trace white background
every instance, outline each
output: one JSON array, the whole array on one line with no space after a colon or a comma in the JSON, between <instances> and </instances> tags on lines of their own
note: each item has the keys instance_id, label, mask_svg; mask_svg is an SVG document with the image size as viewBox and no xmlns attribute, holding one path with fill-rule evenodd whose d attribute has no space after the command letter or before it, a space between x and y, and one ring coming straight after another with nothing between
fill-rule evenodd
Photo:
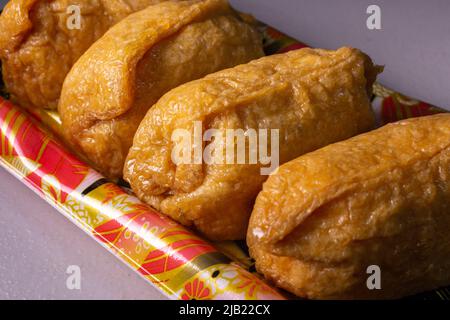
<instances>
[{"instance_id":1,"label":"white background","mask_svg":"<svg viewBox=\"0 0 450 320\"><path fill-rule=\"evenodd\" d=\"M343 0L338 1L298 0L231 0L236 8L252 13L262 20L314 46L330 48L336 48L343 45L351 45L362 49L371 55L377 63L386 65L386 71L381 77L381 82L405 93L444 107L450 106L450 1L409 1L405 0L387 1ZM61 215L7 172L0 168L0 298L37 299L157 299L164 298L142 279ZM369 31L366 27L366 9L369 4L379 4L382 10L382 31ZM66 288L66 268L70 265L79 265L82 272L82 290L72 292Z\"/></svg>"}]
</instances>

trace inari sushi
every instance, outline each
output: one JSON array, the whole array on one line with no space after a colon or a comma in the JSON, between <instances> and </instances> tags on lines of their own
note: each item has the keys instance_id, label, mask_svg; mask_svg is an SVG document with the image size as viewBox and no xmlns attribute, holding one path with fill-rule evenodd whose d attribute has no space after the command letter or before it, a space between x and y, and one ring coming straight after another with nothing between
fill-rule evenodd
<instances>
[{"instance_id":1,"label":"inari sushi","mask_svg":"<svg viewBox=\"0 0 450 320\"><path fill-rule=\"evenodd\" d=\"M162 212L188 226L193 227L209 238L216 240L232 240L245 238L249 218L256 197L268 175L263 169L276 169L277 165L293 159L303 154L372 129L374 125L374 115L370 105L371 87L381 69L374 65L368 56L356 49L343 48L335 51L304 49L259 59L248 64L215 73L199 80L188 83L169 92L148 112L137 132L124 169L124 177L139 197ZM183 160L189 148L178 148L182 140L176 137L182 129L192 133L194 143L192 163ZM238 134L227 140L218 137L227 135L230 131ZM200 131L204 133L202 141L194 139ZM182 154L183 162L173 158L174 154ZM243 151L242 162L238 158L239 150ZM240 139L247 139L247 144L238 143ZM215 129L215 137L209 135ZM227 150L230 146L234 153ZM272 157L273 163L268 162Z\"/></svg>"},{"instance_id":2,"label":"inari sushi","mask_svg":"<svg viewBox=\"0 0 450 320\"><path fill-rule=\"evenodd\" d=\"M402 121L327 147L300 157L280 167L277 173L270 177L258 197L251 217L247 240L252 257L256 260L257 269L277 285L299 296L315 299L363 299L396 298L415 294L450 284L450 115L443 114Z\"/></svg>"},{"instance_id":3,"label":"inari sushi","mask_svg":"<svg viewBox=\"0 0 450 320\"><path fill-rule=\"evenodd\" d=\"M261 36L253 26L245 22L236 14L225 0L192 0L175 2L167 1L147 8L129 16L114 26L87 51L74 66L65 80L59 105L59 110L66 140L87 157L95 168L110 178L118 178L122 176L124 162L133 139L135 132L148 109L154 105L162 95L179 85L225 68L248 62L263 55Z\"/></svg>"}]
</instances>

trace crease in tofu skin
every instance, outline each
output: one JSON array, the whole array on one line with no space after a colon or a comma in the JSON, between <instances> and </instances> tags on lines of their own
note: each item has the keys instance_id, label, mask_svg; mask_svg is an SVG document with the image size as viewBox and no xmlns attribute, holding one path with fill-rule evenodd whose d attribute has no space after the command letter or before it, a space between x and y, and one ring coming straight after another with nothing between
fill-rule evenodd
<instances>
[{"instance_id":1,"label":"crease in tofu skin","mask_svg":"<svg viewBox=\"0 0 450 320\"><path fill-rule=\"evenodd\" d=\"M374 115L369 101L372 85L381 68L373 65L369 57L356 49L344 48L335 51L304 49L264 58L210 75L202 79L188 83L169 92L149 111L139 127L125 165L124 176L140 199L185 225L193 227L212 240L233 240L245 238L249 219L255 199L267 177L260 174L261 164L211 164L175 165L171 159L173 144L171 140L172 133L178 129L191 130L194 122L201 121L205 131L209 129L279 129L279 163L284 163L303 154L374 128Z\"/></svg>"},{"instance_id":2,"label":"crease in tofu skin","mask_svg":"<svg viewBox=\"0 0 450 320\"><path fill-rule=\"evenodd\" d=\"M10 0L6 5L0 17L0 58L2 62L3 78L12 100L23 107L32 108L56 109L62 86L65 77L73 65L84 52L113 25L133 12L143 9L149 5L161 2L161 0L61 0ZM67 22L74 13L68 9L73 5L80 7L80 29L69 28Z\"/></svg>"},{"instance_id":3,"label":"crease in tofu skin","mask_svg":"<svg viewBox=\"0 0 450 320\"><path fill-rule=\"evenodd\" d=\"M118 178L122 176L124 162L139 124L146 113L158 100L166 92L179 85L202 77L210 73L250 61L263 56L262 37L255 28L241 20L225 0L192 0L173 2L169 1L149 7L126 18L113 27L86 52L73 67L65 80L59 105L59 109L66 139L89 159L93 166L109 178Z\"/></svg>"},{"instance_id":4,"label":"crease in tofu skin","mask_svg":"<svg viewBox=\"0 0 450 320\"><path fill-rule=\"evenodd\" d=\"M258 197L251 218L247 238L251 255L256 261L257 269L277 285L299 296L316 299L346 299L397 298L422 292L450 284L450 151L450 115L443 114L402 121L327 147L300 157L280 167L277 173L270 177ZM366 283L369 276L366 269L373 264L381 268L381 290L369 290Z\"/></svg>"}]
</instances>

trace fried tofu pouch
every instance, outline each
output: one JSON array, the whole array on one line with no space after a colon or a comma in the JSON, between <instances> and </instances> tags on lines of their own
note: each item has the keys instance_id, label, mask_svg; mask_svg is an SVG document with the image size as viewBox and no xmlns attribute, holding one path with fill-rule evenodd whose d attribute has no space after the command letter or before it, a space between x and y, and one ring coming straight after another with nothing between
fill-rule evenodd
<instances>
[{"instance_id":1,"label":"fried tofu pouch","mask_svg":"<svg viewBox=\"0 0 450 320\"><path fill-rule=\"evenodd\" d=\"M200 78L210 73L250 61L263 55L261 35L254 28L240 19L225 0L194 0L192 1L166 2L149 7L126 18L112 28L85 53L74 66L65 80L59 106L59 110L66 139L86 156L96 168L110 178L118 178L122 176L124 162L132 143L134 134L148 109L153 106L163 94L183 83Z\"/></svg>"},{"instance_id":2,"label":"fried tofu pouch","mask_svg":"<svg viewBox=\"0 0 450 320\"><path fill-rule=\"evenodd\" d=\"M374 117L369 101L371 87L380 69L374 65L366 55L355 49L343 48L336 51L305 49L268 57L210 75L203 79L180 86L167 94L148 112L137 132L124 169L124 176L134 191L141 199L181 223L195 228L207 237L216 240L227 240L244 239L247 229L248 221L255 199L267 177L261 174L261 164L227 164L211 163L174 165L171 154L174 147L171 138L175 130L182 129L190 130L196 121L201 121L204 133L210 129L222 130L233 129L279 129L279 158L281 164L305 153L369 130L374 126ZM211 144L204 143L203 151ZM248 156L249 142L245 145Z\"/></svg>"},{"instance_id":3,"label":"fried tofu pouch","mask_svg":"<svg viewBox=\"0 0 450 320\"><path fill-rule=\"evenodd\" d=\"M316 299L345 299L398 298L450 284L450 115L444 114L402 121L327 147L303 156L280 167L277 173L270 177L258 197L251 217L247 241L258 270L279 286L299 296ZM370 276L367 272L369 266L380 267L381 290L369 290L366 283Z\"/></svg>"},{"instance_id":4,"label":"fried tofu pouch","mask_svg":"<svg viewBox=\"0 0 450 320\"><path fill-rule=\"evenodd\" d=\"M84 52L113 25L130 14L163 0L52 0L10 0L5 7L0 18L0 57L2 61L3 79L13 101L25 107L36 108L56 109L62 85L65 77L73 65ZM76 25L77 13L71 6L79 6L79 16L80 28Z\"/></svg>"}]
</instances>

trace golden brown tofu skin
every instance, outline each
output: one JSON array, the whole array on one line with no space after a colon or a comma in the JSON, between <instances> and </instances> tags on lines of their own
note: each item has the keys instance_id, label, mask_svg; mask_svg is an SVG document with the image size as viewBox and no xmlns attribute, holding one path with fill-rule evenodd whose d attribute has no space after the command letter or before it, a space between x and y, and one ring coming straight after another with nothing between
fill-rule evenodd
<instances>
[{"instance_id":1,"label":"golden brown tofu skin","mask_svg":"<svg viewBox=\"0 0 450 320\"><path fill-rule=\"evenodd\" d=\"M73 65L84 52L114 24L130 14L163 0L120 0L116 1L106 0L10 0L5 7L0 18L0 55L4 81L13 101L25 107L36 108L56 109L62 86L65 77ZM80 10L80 29L77 28L75 17L72 5L78 6Z\"/></svg>"},{"instance_id":2,"label":"golden brown tofu skin","mask_svg":"<svg viewBox=\"0 0 450 320\"><path fill-rule=\"evenodd\" d=\"M137 132L124 169L124 176L141 199L183 224L194 227L207 237L216 240L244 239L247 229L248 221L255 199L267 177L261 174L261 164L209 164L175 165L172 158L173 145L171 141L172 132L179 129L190 130L196 121L202 121L204 133L210 129L224 130L229 129L279 129L279 154L280 164L336 141L342 140L373 128L374 116L369 101L368 94L379 69L373 65L369 58L356 49L343 48L336 51L305 49L268 57L210 75L203 79L186 84L169 92L148 112ZM245 152L248 156L249 143ZM208 144L203 144L204 151Z\"/></svg>"},{"instance_id":3,"label":"golden brown tofu skin","mask_svg":"<svg viewBox=\"0 0 450 320\"><path fill-rule=\"evenodd\" d=\"M247 240L258 270L279 286L299 296L315 299L384 298L398 298L450 284L450 115L445 114L402 121L307 154L280 167L277 173L270 177L258 197L251 217ZM381 290L368 290L367 281L372 274L368 266L378 266L381 271Z\"/></svg>"},{"instance_id":4,"label":"golden brown tofu skin","mask_svg":"<svg viewBox=\"0 0 450 320\"><path fill-rule=\"evenodd\" d=\"M59 108L66 139L85 155L97 169L110 178L122 177L124 163L135 133L147 110L153 106L163 94L183 83L200 78L210 73L250 61L263 55L261 36L253 27L244 22L233 11L225 0L192 0L194 1L166 2L153 6L131 15L113 27L82 56L70 72L64 83Z\"/></svg>"}]
</instances>

